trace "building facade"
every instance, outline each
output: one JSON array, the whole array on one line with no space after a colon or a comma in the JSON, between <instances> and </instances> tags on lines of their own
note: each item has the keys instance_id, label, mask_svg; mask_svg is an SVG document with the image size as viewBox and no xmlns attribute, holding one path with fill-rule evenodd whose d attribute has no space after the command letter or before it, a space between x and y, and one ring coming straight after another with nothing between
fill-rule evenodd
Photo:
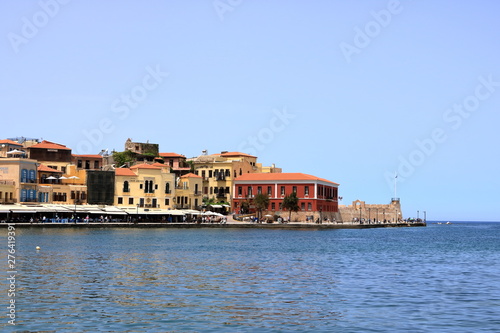
<instances>
[{"instance_id":1,"label":"building facade","mask_svg":"<svg viewBox=\"0 0 500 333\"><path fill-rule=\"evenodd\" d=\"M245 201L250 208L250 213L256 213L256 209L253 200L257 194L266 194L270 199L269 205L265 213L267 215L279 215L285 217L289 216L283 207L283 201L286 196L294 192L298 198L299 211L296 213L292 213L292 218L300 221L313 220L323 220L328 219L331 221L340 219L338 208L338 184L325 179L301 173L248 173L235 178L232 201L232 208L235 213L242 213L241 208Z\"/></svg>"},{"instance_id":2,"label":"building facade","mask_svg":"<svg viewBox=\"0 0 500 333\"><path fill-rule=\"evenodd\" d=\"M173 197L175 193L175 174L171 173L168 167L159 163L149 164L142 163L128 168L118 168L114 170L115 174L115 200L114 205L119 206L131 207L168 209L173 207Z\"/></svg>"}]
</instances>

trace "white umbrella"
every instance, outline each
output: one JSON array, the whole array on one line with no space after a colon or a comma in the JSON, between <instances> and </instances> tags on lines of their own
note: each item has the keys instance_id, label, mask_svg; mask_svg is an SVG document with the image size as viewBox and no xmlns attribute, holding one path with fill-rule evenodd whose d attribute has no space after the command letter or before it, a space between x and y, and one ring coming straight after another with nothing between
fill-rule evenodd
<instances>
[{"instance_id":1,"label":"white umbrella","mask_svg":"<svg viewBox=\"0 0 500 333\"><path fill-rule=\"evenodd\" d=\"M50 177L44 178L47 179L54 180L59 179L53 176L48 176Z\"/></svg>"},{"instance_id":2,"label":"white umbrella","mask_svg":"<svg viewBox=\"0 0 500 333\"><path fill-rule=\"evenodd\" d=\"M62 177L59 177L59 179L68 179L68 178L64 176L60 176Z\"/></svg>"},{"instance_id":3,"label":"white umbrella","mask_svg":"<svg viewBox=\"0 0 500 333\"><path fill-rule=\"evenodd\" d=\"M20 151L20 150L15 149L6 153L9 154L22 154L26 153L24 151Z\"/></svg>"}]
</instances>

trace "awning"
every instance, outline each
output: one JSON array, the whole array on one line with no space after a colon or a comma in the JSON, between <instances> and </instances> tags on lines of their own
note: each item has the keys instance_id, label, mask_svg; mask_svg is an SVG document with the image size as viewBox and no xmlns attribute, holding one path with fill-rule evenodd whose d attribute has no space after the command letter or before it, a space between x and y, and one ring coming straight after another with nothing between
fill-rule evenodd
<instances>
[{"instance_id":1,"label":"awning","mask_svg":"<svg viewBox=\"0 0 500 333\"><path fill-rule=\"evenodd\" d=\"M213 208L222 208L222 205L208 205L211 206Z\"/></svg>"}]
</instances>

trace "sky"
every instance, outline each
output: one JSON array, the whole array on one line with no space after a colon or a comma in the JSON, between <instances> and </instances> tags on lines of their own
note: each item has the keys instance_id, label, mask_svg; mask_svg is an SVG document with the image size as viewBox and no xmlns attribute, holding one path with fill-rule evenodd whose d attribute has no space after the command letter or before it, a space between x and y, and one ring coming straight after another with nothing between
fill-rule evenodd
<instances>
[{"instance_id":1,"label":"sky","mask_svg":"<svg viewBox=\"0 0 500 333\"><path fill-rule=\"evenodd\" d=\"M161 152L176 152L192 158L206 150L211 154L226 151L238 151L258 156L258 162L283 168L283 172L303 172L339 183L340 204L349 204L358 199L375 204L389 203L394 196L400 198L404 217L422 217L425 210L428 220L500 221L499 133L500 79L500 3L496 1L365 1L317 0L313 1L255 0L142 1L40 0L40 1L0 1L0 120L0 138L25 137L43 139L63 144L80 154L97 154L103 149L123 151L125 141L159 143Z\"/></svg>"}]
</instances>

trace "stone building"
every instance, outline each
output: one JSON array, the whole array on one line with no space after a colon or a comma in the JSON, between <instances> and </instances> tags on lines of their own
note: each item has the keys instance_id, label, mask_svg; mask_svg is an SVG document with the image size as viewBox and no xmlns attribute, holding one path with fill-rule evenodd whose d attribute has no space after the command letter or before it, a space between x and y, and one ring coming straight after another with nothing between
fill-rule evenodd
<instances>
[{"instance_id":1,"label":"stone building","mask_svg":"<svg viewBox=\"0 0 500 333\"><path fill-rule=\"evenodd\" d=\"M389 204L367 204L363 201L357 200L353 201L351 205L341 205L339 209L343 222L353 222L351 221L360 222L366 222L370 221L371 223L378 222L389 222L394 223L403 220L403 216L399 199L393 198Z\"/></svg>"}]
</instances>

